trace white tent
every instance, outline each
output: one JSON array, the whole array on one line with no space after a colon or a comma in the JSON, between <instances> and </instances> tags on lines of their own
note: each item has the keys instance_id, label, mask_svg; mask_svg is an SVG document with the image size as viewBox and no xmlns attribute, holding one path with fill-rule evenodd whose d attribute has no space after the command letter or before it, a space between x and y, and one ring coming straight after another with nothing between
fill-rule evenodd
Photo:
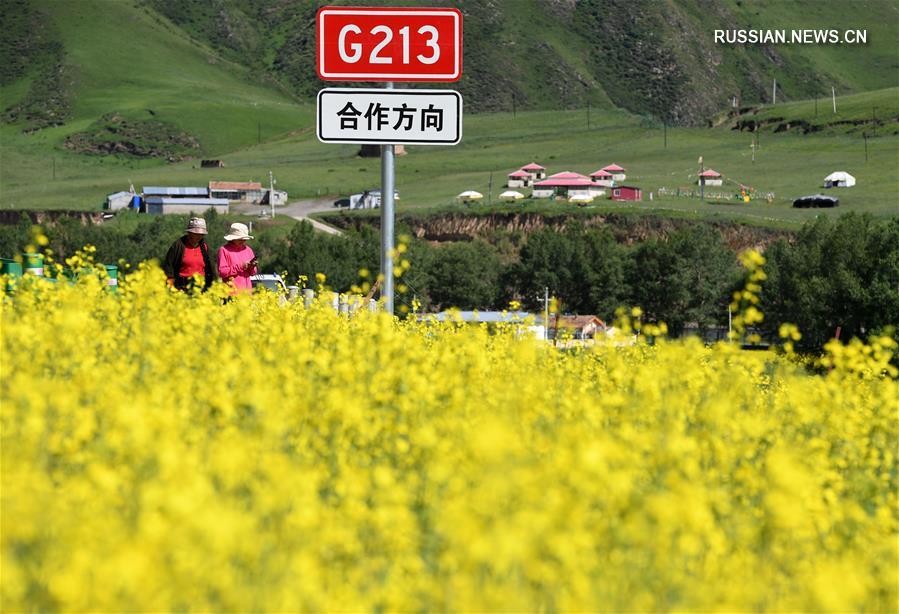
<instances>
[{"instance_id":1,"label":"white tent","mask_svg":"<svg viewBox=\"0 0 899 614\"><path fill-rule=\"evenodd\" d=\"M585 204L592 203L595 197L588 195L574 195L568 198L568 202L578 204Z\"/></svg>"},{"instance_id":2,"label":"white tent","mask_svg":"<svg viewBox=\"0 0 899 614\"><path fill-rule=\"evenodd\" d=\"M457 198L463 202L468 201L478 200L483 198L483 194L473 190L466 190L458 195Z\"/></svg>"},{"instance_id":3,"label":"white tent","mask_svg":"<svg viewBox=\"0 0 899 614\"><path fill-rule=\"evenodd\" d=\"M499 197L504 200L509 202L513 202L524 198L524 195L519 192L513 190L509 190L500 194Z\"/></svg>"},{"instance_id":4,"label":"white tent","mask_svg":"<svg viewBox=\"0 0 899 614\"><path fill-rule=\"evenodd\" d=\"M856 178L844 171L836 171L824 178L824 187L828 188L833 187L853 187L856 183Z\"/></svg>"}]
</instances>

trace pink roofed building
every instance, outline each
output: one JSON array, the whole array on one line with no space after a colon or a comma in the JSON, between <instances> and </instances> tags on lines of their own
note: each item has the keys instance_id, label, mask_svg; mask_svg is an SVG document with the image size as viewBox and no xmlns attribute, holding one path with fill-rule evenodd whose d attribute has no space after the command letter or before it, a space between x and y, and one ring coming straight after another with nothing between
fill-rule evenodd
<instances>
[{"instance_id":1,"label":"pink roofed building","mask_svg":"<svg viewBox=\"0 0 899 614\"><path fill-rule=\"evenodd\" d=\"M708 169L699 174L698 185L719 186L723 185L723 178L721 174L712 169Z\"/></svg>"},{"instance_id":2,"label":"pink roofed building","mask_svg":"<svg viewBox=\"0 0 899 614\"><path fill-rule=\"evenodd\" d=\"M507 175L507 187L512 188L530 187L534 180L533 175L524 170L518 170Z\"/></svg>"},{"instance_id":3,"label":"pink roofed building","mask_svg":"<svg viewBox=\"0 0 899 614\"><path fill-rule=\"evenodd\" d=\"M563 196L569 198L577 196L584 196L593 197L605 194L605 190L596 184L587 177L578 173L566 171L552 175L546 179L535 183L533 197L538 198L547 198L555 196Z\"/></svg>"},{"instance_id":4,"label":"pink roofed building","mask_svg":"<svg viewBox=\"0 0 899 614\"><path fill-rule=\"evenodd\" d=\"M544 179L546 176L546 168L540 165L535 162L533 162L521 167L520 171L521 170L531 174L533 181L538 181Z\"/></svg>"},{"instance_id":5,"label":"pink roofed building","mask_svg":"<svg viewBox=\"0 0 899 614\"><path fill-rule=\"evenodd\" d=\"M605 170L601 169L591 173L590 177L594 183L607 187L611 187L614 182L612 173Z\"/></svg>"},{"instance_id":6,"label":"pink roofed building","mask_svg":"<svg viewBox=\"0 0 899 614\"><path fill-rule=\"evenodd\" d=\"M613 163L602 168L601 170L611 173L612 175L611 179L614 181L619 182L626 180L625 168Z\"/></svg>"}]
</instances>

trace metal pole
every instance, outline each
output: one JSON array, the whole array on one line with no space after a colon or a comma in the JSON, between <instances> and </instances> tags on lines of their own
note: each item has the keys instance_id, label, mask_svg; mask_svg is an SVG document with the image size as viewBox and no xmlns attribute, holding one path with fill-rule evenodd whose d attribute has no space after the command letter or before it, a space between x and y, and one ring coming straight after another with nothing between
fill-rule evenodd
<instances>
[{"instance_id":1,"label":"metal pole","mask_svg":"<svg viewBox=\"0 0 899 614\"><path fill-rule=\"evenodd\" d=\"M777 103L776 102L776 79L775 77L773 81L772 92L772 105Z\"/></svg>"},{"instance_id":2,"label":"metal pole","mask_svg":"<svg viewBox=\"0 0 899 614\"><path fill-rule=\"evenodd\" d=\"M835 98L835 89L832 85L832 95L833 107L833 111L834 115L837 112Z\"/></svg>"},{"instance_id":3,"label":"metal pole","mask_svg":"<svg viewBox=\"0 0 899 614\"><path fill-rule=\"evenodd\" d=\"M544 303L545 329L545 340L549 341L549 327L548 294L548 287L545 287Z\"/></svg>"},{"instance_id":4,"label":"metal pole","mask_svg":"<svg viewBox=\"0 0 899 614\"><path fill-rule=\"evenodd\" d=\"M270 170L270 191L269 195L271 211L271 218L274 219L275 215L274 195L273 184L273 174Z\"/></svg>"},{"instance_id":5,"label":"metal pole","mask_svg":"<svg viewBox=\"0 0 899 614\"><path fill-rule=\"evenodd\" d=\"M393 267L394 231L394 193L395 189L394 144L381 145L382 160L381 173L381 256L380 260L383 283L381 294L385 299L385 309L387 313L394 315L394 290ZM386 90L393 89L393 83L388 81L385 85Z\"/></svg>"}]
</instances>

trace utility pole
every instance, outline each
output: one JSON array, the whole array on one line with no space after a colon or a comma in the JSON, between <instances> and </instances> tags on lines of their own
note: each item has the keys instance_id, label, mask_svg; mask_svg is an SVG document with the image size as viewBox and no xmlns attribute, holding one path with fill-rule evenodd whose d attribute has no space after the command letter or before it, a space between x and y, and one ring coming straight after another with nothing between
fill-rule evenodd
<instances>
[{"instance_id":1,"label":"utility pole","mask_svg":"<svg viewBox=\"0 0 899 614\"><path fill-rule=\"evenodd\" d=\"M488 205L492 204L492 190L493 172L491 171L489 176L488 187L488 199L487 203Z\"/></svg>"},{"instance_id":2,"label":"utility pole","mask_svg":"<svg viewBox=\"0 0 899 614\"><path fill-rule=\"evenodd\" d=\"M270 179L270 189L269 196L271 211L271 218L274 219L275 215L274 195L274 191L273 187L274 183L273 174L271 170L269 171Z\"/></svg>"},{"instance_id":3,"label":"utility pole","mask_svg":"<svg viewBox=\"0 0 899 614\"><path fill-rule=\"evenodd\" d=\"M835 98L835 89L832 85L832 93L833 109L833 113L836 114L837 110Z\"/></svg>"},{"instance_id":4,"label":"utility pole","mask_svg":"<svg viewBox=\"0 0 899 614\"><path fill-rule=\"evenodd\" d=\"M538 295L537 300L539 301L543 300L544 306L544 340L549 340L549 316L548 303L549 305L548 287L544 287L544 296L542 299Z\"/></svg>"},{"instance_id":5,"label":"utility pole","mask_svg":"<svg viewBox=\"0 0 899 614\"><path fill-rule=\"evenodd\" d=\"M776 104L776 76L773 80L772 95L772 105Z\"/></svg>"},{"instance_id":6,"label":"utility pole","mask_svg":"<svg viewBox=\"0 0 899 614\"><path fill-rule=\"evenodd\" d=\"M549 319L549 312L548 308L549 300L548 291L548 287L545 287L544 303L545 325L545 330L546 338L548 341Z\"/></svg>"},{"instance_id":7,"label":"utility pole","mask_svg":"<svg viewBox=\"0 0 899 614\"><path fill-rule=\"evenodd\" d=\"M867 132L863 132L864 145L865 153L865 162L869 161L868 160L868 142L867 144L868 137L866 133Z\"/></svg>"},{"instance_id":8,"label":"utility pole","mask_svg":"<svg viewBox=\"0 0 899 614\"><path fill-rule=\"evenodd\" d=\"M704 171L703 157L701 155L699 158L700 169L699 184L700 182L701 199L704 203L704 177L701 175Z\"/></svg>"},{"instance_id":9,"label":"utility pole","mask_svg":"<svg viewBox=\"0 0 899 614\"><path fill-rule=\"evenodd\" d=\"M754 165L755 159L755 154L756 146L754 141L753 141L750 146L752 151L752 162Z\"/></svg>"}]
</instances>

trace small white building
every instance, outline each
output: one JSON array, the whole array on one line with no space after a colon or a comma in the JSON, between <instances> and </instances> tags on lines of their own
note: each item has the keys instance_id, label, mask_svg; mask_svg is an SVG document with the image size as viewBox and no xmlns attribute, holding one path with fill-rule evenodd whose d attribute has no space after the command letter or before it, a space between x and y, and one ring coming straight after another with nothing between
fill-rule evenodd
<instances>
[{"instance_id":1,"label":"small white building","mask_svg":"<svg viewBox=\"0 0 899 614\"><path fill-rule=\"evenodd\" d=\"M519 169L528 173L532 176L532 181L538 181L544 179L546 176L546 168L534 162L531 163L524 166Z\"/></svg>"},{"instance_id":2,"label":"small white building","mask_svg":"<svg viewBox=\"0 0 899 614\"><path fill-rule=\"evenodd\" d=\"M507 187L512 188L530 187L534 180L533 175L523 170L519 170L507 175Z\"/></svg>"},{"instance_id":3,"label":"small white building","mask_svg":"<svg viewBox=\"0 0 899 614\"><path fill-rule=\"evenodd\" d=\"M214 210L220 214L227 214L229 210L229 203L228 199L201 197L186 197L180 198L160 196L150 196L145 199L146 205L146 212L150 214L201 214L210 209Z\"/></svg>"},{"instance_id":4,"label":"small white building","mask_svg":"<svg viewBox=\"0 0 899 614\"><path fill-rule=\"evenodd\" d=\"M106 208L109 210L114 211L128 208L131 204L134 194L128 191L120 191L107 196Z\"/></svg>"},{"instance_id":5,"label":"small white building","mask_svg":"<svg viewBox=\"0 0 899 614\"><path fill-rule=\"evenodd\" d=\"M722 175L713 169L707 169L698 175L699 179L698 179L697 185L715 186L721 186L723 183Z\"/></svg>"},{"instance_id":6,"label":"small white building","mask_svg":"<svg viewBox=\"0 0 899 614\"><path fill-rule=\"evenodd\" d=\"M274 204L276 206L281 206L286 204L288 199L288 194L286 191L274 190L273 194ZM271 205L272 191L270 190L265 190L265 191L260 204L265 205Z\"/></svg>"},{"instance_id":7,"label":"small white building","mask_svg":"<svg viewBox=\"0 0 899 614\"><path fill-rule=\"evenodd\" d=\"M851 187L855 185L856 181L855 177L844 171L836 171L824 178L824 188L841 187Z\"/></svg>"},{"instance_id":8,"label":"small white building","mask_svg":"<svg viewBox=\"0 0 899 614\"><path fill-rule=\"evenodd\" d=\"M622 182L626 179L625 168L613 163L602 168L601 170L609 173L612 175L611 180L618 182Z\"/></svg>"},{"instance_id":9,"label":"small white building","mask_svg":"<svg viewBox=\"0 0 899 614\"><path fill-rule=\"evenodd\" d=\"M606 187L611 187L614 183L613 175L611 172L601 169L596 171L590 175L591 180L598 185Z\"/></svg>"}]
</instances>

